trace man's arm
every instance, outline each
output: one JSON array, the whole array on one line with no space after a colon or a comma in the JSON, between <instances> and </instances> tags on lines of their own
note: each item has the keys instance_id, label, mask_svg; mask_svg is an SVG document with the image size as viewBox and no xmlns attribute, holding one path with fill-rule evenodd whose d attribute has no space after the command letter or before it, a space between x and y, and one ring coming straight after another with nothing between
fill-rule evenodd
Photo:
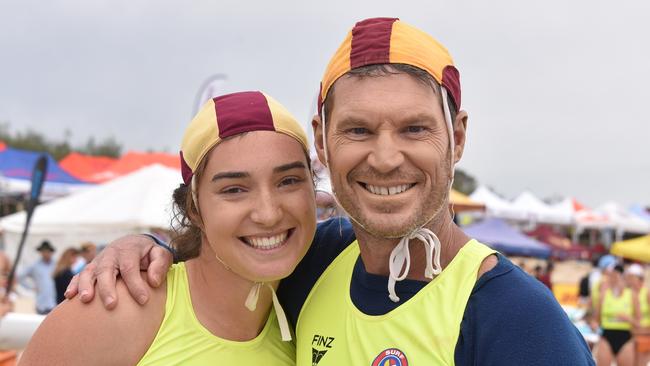
<instances>
[{"instance_id":1,"label":"man's arm","mask_svg":"<svg viewBox=\"0 0 650 366\"><path fill-rule=\"evenodd\" d=\"M74 276L65 293L66 298L70 299L80 293L80 301L87 303L91 301L95 295L95 282L97 286L97 291L102 302L107 309L114 309L117 305L116 279L119 274L126 284L129 293L139 304L145 304L149 298L149 286L156 288L163 282L165 276L173 261L173 257L170 251L156 244L153 239L145 235L129 235L116 240L110 244L103 250L86 266L82 272ZM140 275L140 271L147 271L146 283Z\"/></svg>"},{"instance_id":2,"label":"man's arm","mask_svg":"<svg viewBox=\"0 0 650 366\"><path fill-rule=\"evenodd\" d=\"M590 351L582 336L572 324L549 290L540 282L524 273L503 257L499 255L499 263L480 278L469 299L461 325L460 335L455 352L456 365L496 365L500 366L523 365L586 366L594 364Z\"/></svg>"}]
</instances>

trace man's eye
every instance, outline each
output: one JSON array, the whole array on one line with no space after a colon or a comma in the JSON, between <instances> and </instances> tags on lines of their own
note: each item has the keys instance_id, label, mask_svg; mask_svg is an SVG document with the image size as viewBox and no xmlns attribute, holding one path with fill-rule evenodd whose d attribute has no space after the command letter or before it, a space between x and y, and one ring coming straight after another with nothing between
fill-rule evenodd
<instances>
[{"instance_id":1,"label":"man's eye","mask_svg":"<svg viewBox=\"0 0 650 366\"><path fill-rule=\"evenodd\" d=\"M406 128L406 132L411 133L420 133L425 131L426 129L426 127L422 126L409 126L407 127Z\"/></svg>"},{"instance_id":2,"label":"man's eye","mask_svg":"<svg viewBox=\"0 0 650 366\"><path fill-rule=\"evenodd\" d=\"M350 134L355 135L364 135L369 133L369 130L366 128L360 127L356 127L348 130L346 131Z\"/></svg>"}]
</instances>

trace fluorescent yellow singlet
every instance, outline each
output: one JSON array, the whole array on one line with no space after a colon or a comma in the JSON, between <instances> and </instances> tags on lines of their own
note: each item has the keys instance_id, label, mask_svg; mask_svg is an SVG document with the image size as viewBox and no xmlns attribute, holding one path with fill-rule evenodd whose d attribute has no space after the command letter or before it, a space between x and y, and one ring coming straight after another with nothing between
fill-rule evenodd
<instances>
[{"instance_id":1,"label":"fluorescent yellow singlet","mask_svg":"<svg viewBox=\"0 0 650 366\"><path fill-rule=\"evenodd\" d=\"M603 295L603 301L601 309L601 326L603 329L614 330L630 330L631 326L630 322L618 320L618 315L627 315L632 318L633 312L632 292L629 288L625 288L619 297L614 297L612 290L608 288Z\"/></svg>"},{"instance_id":2,"label":"fluorescent yellow singlet","mask_svg":"<svg viewBox=\"0 0 650 366\"><path fill-rule=\"evenodd\" d=\"M297 339L297 366L330 366L334 365L375 366L454 365L454 352L460 330L460 326L467 302L477 279L477 274L482 261L495 251L472 239L458 253L448 266L441 273L410 299L389 313L378 316L366 315L356 308L350 297L350 283L355 263L359 256L358 242L354 242L333 261L315 285L302 308L296 329Z\"/></svg>"},{"instance_id":3,"label":"fluorescent yellow singlet","mask_svg":"<svg viewBox=\"0 0 650 366\"><path fill-rule=\"evenodd\" d=\"M193 310L190 295L186 270L183 262L172 266L167 275L167 295L164 318L155 338L152 344L138 364L139 366L160 365L181 365L185 366L204 365L250 365L283 366L294 365L295 346L290 342L283 342L273 308L262 332L253 340L242 342L232 341L220 338L212 334L200 324Z\"/></svg>"},{"instance_id":4,"label":"fluorescent yellow singlet","mask_svg":"<svg viewBox=\"0 0 650 366\"><path fill-rule=\"evenodd\" d=\"M644 286L639 292L640 314L640 325L643 327L650 327L650 304L648 298L648 288Z\"/></svg>"}]
</instances>

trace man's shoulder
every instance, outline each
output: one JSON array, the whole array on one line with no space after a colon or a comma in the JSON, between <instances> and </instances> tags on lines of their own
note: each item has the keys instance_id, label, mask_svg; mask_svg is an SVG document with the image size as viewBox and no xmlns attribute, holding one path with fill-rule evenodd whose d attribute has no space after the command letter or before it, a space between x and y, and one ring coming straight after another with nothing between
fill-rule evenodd
<instances>
[{"instance_id":1,"label":"man's shoulder","mask_svg":"<svg viewBox=\"0 0 650 366\"><path fill-rule=\"evenodd\" d=\"M548 288L513 264L505 257L498 255L498 264L479 278L469 299L461 326L461 332L455 353L459 364L470 364L479 359L486 364L512 365L523 364L592 365L589 351L584 341Z\"/></svg>"}]
</instances>

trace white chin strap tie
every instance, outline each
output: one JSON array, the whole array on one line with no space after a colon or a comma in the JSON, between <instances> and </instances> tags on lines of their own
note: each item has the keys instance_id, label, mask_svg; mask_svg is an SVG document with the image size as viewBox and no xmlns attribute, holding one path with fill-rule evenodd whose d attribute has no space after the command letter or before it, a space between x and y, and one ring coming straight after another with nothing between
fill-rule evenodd
<instances>
[{"instance_id":1,"label":"white chin strap tie","mask_svg":"<svg viewBox=\"0 0 650 366\"><path fill-rule=\"evenodd\" d=\"M280 303L273 287L267 283L257 281L251 289L245 302L246 309L255 312L261 288L265 285L269 288L272 294L273 305L279 325L280 330L283 341L291 341L292 337L286 316Z\"/></svg>"},{"instance_id":2,"label":"white chin strap tie","mask_svg":"<svg viewBox=\"0 0 650 366\"><path fill-rule=\"evenodd\" d=\"M416 239L424 244L426 256L426 265L424 275L427 278L432 279L434 275L438 275L442 270L440 262L441 243L436 235L430 230L426 228L420 228L415 230L410 234L402 238L396 247L392 250L389 260L389 275L388 286L389 298L394 302L399 302L400 300L396 293L395 288L396 282L404 280L408 275L410 268L410 260L409 243L412 239Z\"/></svg>"}]
</instances>

